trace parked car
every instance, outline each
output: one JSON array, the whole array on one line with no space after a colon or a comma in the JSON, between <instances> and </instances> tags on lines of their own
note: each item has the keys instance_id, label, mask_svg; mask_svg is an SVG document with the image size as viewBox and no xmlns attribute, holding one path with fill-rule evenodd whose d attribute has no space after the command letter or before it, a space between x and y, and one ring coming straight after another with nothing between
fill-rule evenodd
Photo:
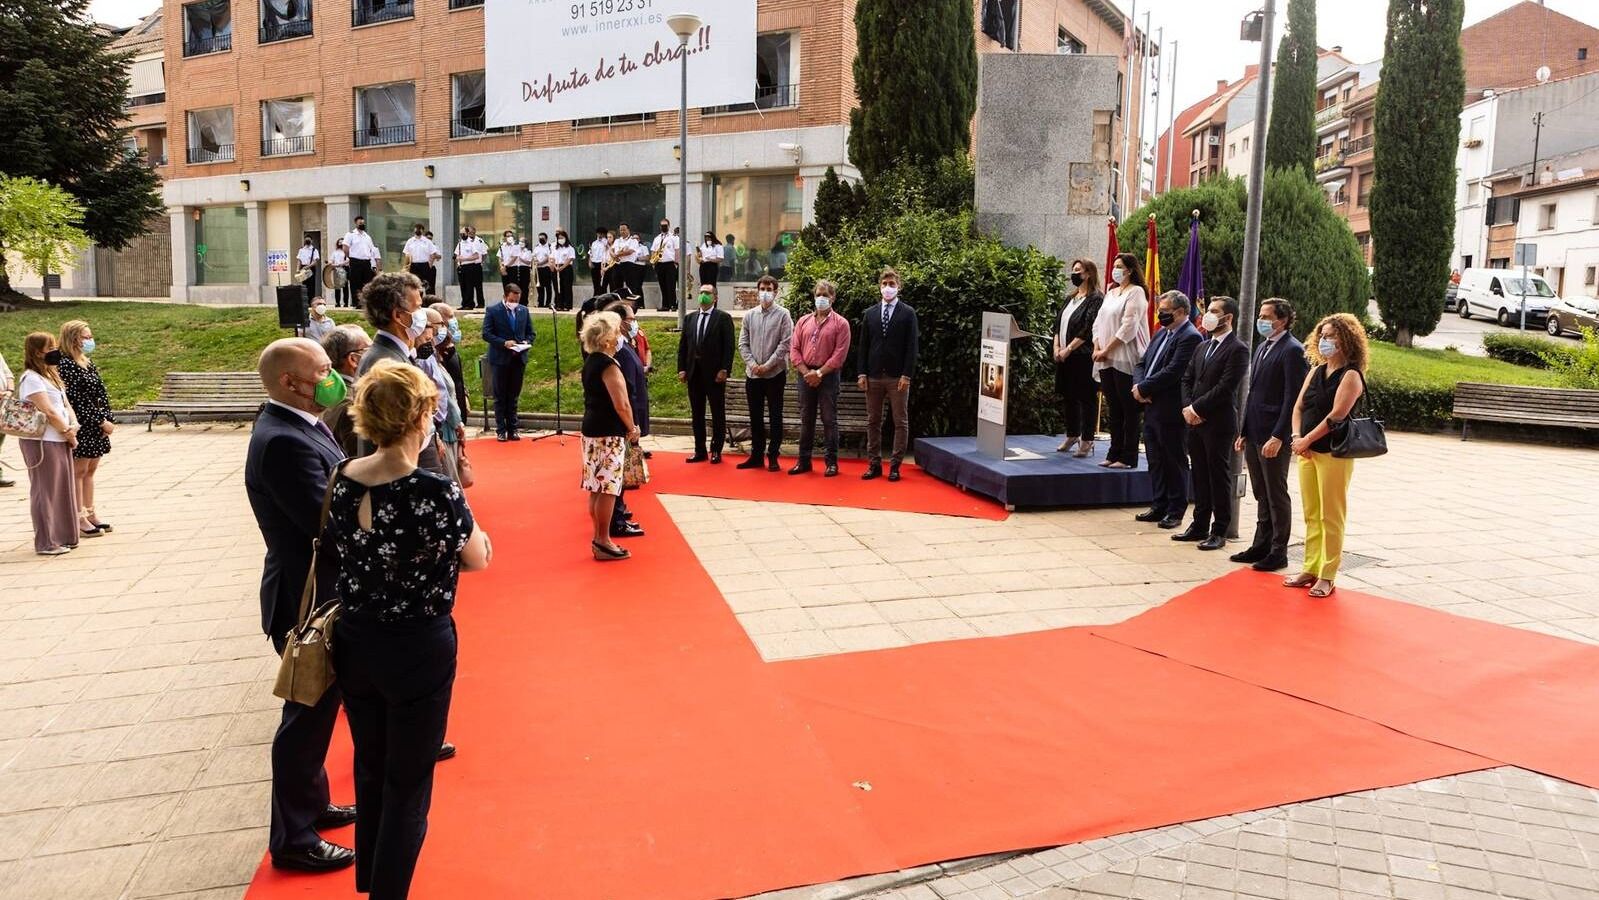
<instances>
[{"instance_id":1,"label":"parked car","mask_svg":"<svg viewBox=\"0 0 1599 900\"><path fill-rule=\"evenodd\" d=\"M1599 300L1591 297L1577 297L1568 299L1562 299L1550 307L1546 322L1548 335L1559 337L1563 334L1579 334L1582 328L1599 330Z\"/></svg>"},{"instance_id":2,"label":"parked car","mask_svg":"<svg viewBox=\"0 0 1599 900\"><path fill-rule=\"evenodd\" d=\"M1463 271L1457 293L1457 312L1463 318L1470 318L1474 313L1493 318L1502 326L1515 326L1520 324L1522 304L1524 299L1528 324L1544 323L1551 306L1559 300L1556 293L1540 275L1530 275L1524 280L1517 270L1472 268Z\"/></svg>"},{"instance_id":3,"label":"parked car","mask_svg":"<svg viewBox=\"0 0 1599 900\"><path fill-rule=\"evenodd\" d=\"M1458 292L1458 284L1451 283L1446 289L1444 296L1444 305L1445 311L1456 311Z\"/></svg>"}]
</instances>

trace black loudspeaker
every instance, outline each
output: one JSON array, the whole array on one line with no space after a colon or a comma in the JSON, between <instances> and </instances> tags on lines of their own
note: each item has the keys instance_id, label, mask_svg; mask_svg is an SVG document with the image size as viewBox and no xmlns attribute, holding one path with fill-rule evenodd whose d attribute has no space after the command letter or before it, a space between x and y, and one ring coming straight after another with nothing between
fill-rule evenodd
<instances>
[{"instance_id":1,"label":"black loudspeaker","mask_svg":"<svg viewBox=\"0 0 1599 900\"><path fill-rule=\"evenodd\" d=\"M276 287L277 304L279 319L279 326L283 328L306 328L309 323L309 306L306 289L302 284Z\"/></svg>"}]
</instances>

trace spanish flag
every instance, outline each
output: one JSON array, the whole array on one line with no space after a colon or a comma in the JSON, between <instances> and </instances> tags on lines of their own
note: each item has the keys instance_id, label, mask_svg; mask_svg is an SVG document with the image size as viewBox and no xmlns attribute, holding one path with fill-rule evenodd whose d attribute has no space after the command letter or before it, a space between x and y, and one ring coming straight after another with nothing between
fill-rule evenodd
<instances>
[{"instance_id":1,"label":"spanish flag","mask_svg":"<svg viewBox=\"0 0 1599 900\"><path fill-rule=\"evenodd\" d=\"M1159 327L1156 321L1156 311L1157 299L1162 292L1160 271L1156 217L1150 213L1147 224L1147 244L1144 276L1148 300L1147 310L1150 332L1153 333Z\"/></svg>"}]
</instances>

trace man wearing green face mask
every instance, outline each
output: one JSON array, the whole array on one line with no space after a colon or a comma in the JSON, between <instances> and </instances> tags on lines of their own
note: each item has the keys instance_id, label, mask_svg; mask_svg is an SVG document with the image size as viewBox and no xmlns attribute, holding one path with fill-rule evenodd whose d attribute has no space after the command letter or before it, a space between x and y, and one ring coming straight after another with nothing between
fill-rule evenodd
<instances>
[{"instance_id":1,"label":"man wearing green face mask","mask_svg":"<svg viewBox=\"0 0 1599 900\"><path fill-rule=\"evenodd\" d=\"M696 453L686 461L692 463L708 461L719 464L726 435L725 410L725 388L733 364L734 328L731 316L715 307L715 287L702 284L698 292L700 310L686 319L678 348L678 378L688 386ZM708 456L704 416L707 401L711 407L712 432Z\"/></svg>"}]
</instances>

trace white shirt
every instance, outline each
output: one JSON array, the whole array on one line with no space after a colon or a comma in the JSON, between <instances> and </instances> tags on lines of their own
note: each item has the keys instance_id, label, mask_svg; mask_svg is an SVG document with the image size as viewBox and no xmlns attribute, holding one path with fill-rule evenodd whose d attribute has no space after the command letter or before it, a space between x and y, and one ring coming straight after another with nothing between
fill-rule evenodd
<instances>
[{"instance_id":1,"label":"white shirt","mask_svg":"<svg viewBox=\"0 0 1599 900\"><path fill-rule=\"evenodd\" d=\"M609 243L603 239L597 239L591 242L589 249L589 261L591 266L601 266L607 261L609 249Z\"/></svg>"},{"instance_id":2,"label":"white shirt","mask_svg":"<svg viewBox=\"0 0 1599 900\"><path fill-rule=\"evenodd\" d=\"M1150 341L1147 313L1147 299L1143 289L1135 285L1113 288L1106 293L1093 327L1094 343L1100 347L1108 346L1113 337L1122 342L1105 361L1093 363L1096 379L1104 368L1113 368L1124 374L1132 376Z\"/></svg>"},{"instance_id":3,"label":"white shirt","mask_svg":"<svg viewBox=\"0 0 1599 900\"><path fill-rule=\"evenodd\" d=\"M11 391L14 387L14 377L12 372L7 365L3 355L0 355L0 393Z\"/></svg>"},{"instance_id":4,"label":"white shirt","mask_svg":"<svg viewBox=\"0 0 1599 900\"><path fill-rule=\"evenodd\" d=\"M626 237L618 237L612 245L612 249L615 251L620 262L635 263L640 261L640 257L643 252L643 247L636 237L630 235Z\"/></svg>"},{"instance_id":5,"label":"white shirt","mask_svg":"<svg viewBox=\"0 0 1599 900\"><path fill-rule=\"evenodd\" d=\"M509 267L526 264L521 261L521 255L519 245L511 242L501 244L499 256L502 265Z\"/></svg>"},{"instance_id":6,"label":"white shirt","mask_svg":"<svg viewBox=\"0 0 1599 900\"><path fill-rule=\"evenodd\" d=\"M23 400L30 400L42 392L54 408L56 414L66 420L69 425L76 423L74 413L66 398L63 390L47 380L38 373L30 369L24 372L16 389L17 396ZM42 441L64 443L66 439L63 434L47 422Z\"/></svg>"},{"instance_id":7,"label":"white shirt","mask_svg":"<svg viewBox=\"0 0 1599 900\"><path fill-rule=\"evenodd\" d=\"M335 248L330 252L329 263L336 267L344 267L347 265L348 257L344 250Z\"/></svg>"},{"instance_id":8,"label":"white shirt","mask_svg":"<svg viewBox=\"0 0 1599 900\"><path fill-rule=\"evenodd\" d=\"M297 254L297 260L301 267L307 267L313 265L317 260L319 256L318 250L313 246L302 246Z\"/></svg>"},{"instance_id":9,"label":"white shirt","mask_svg":"<svg viewBox=\"0 0 1599 900\"><path fill-rule=\"evenodd\" d=\"M1086 297L1078 293L1074 293L1061 314L1056 336L1063 348L1071 342L1072 338L1067 332L1069 320L1086 301Z\"/></svg>"},{"instance_id":10,"label":"white shirt","mask_svg":"<svg viewBox=\"0 0 1599 900\"><path fill-rule=\"evenodd\" d=\"M427 264L431 262L434 247L431 241L422 236L413 236L406 241L403 251L410 263L417 264Z\"/></svg>"},{"instance_id":11,"label":"white shirt","mask_svg":"<svg viewBox=\"0 0 1599 900\"><path fill-rule=\"evenodd\" d=\"M573 264L576 258L576 252L574 247L568 242L565 246L558 244L551 250L551 263L558 265L569 265Z\"/></svg>"},{"instance_id":12,"label":"white shirt","mask_svg":"<svg viewBox=\"0 0 1599 900\"><path fill-rule=\"evenodd\" d=\"M269 399L267 403L289 411L300 418L313 428L319 430L318 426L321 421L317 416L303 410L288 405L274 399Z\"/></svg>"},{"instance_id":13,"label":"white shirt","mask_svg":"<svg viewBox=\"0 0 1599 900\"><path fill-rule=\"evenodd\" d=\"M721 262L724 258L724 249L722 245L706 242L700 246L700 254L702 262Z\"/></svg>"},{"instance_id":14,"label":"white shirt","mask_svg":"<svg viewBox=\"0 0 1599 900\"><path fill-rule=\"evenodd\" d=\"M363 230L353 230L344 237L348 256L352 259L375 261L380 260L380 255L368 233Z\"/></svg>"},{"instance_id":15,"label":"white shirt","mask_svg":"<svg viewBox=\"0 0 1599 900\"><path fill-rule=\"evenodd\" d=\"M673 263L677 261L678 239L670 234L658 234L651 243L651 253L660 252L659 261L665 263Z\"/></svg>"},{"instance_id":16,"label":"white shirt","mask_svg":"<svg viewBox=\"0 0 1599 900\"><path fill-rule=\"evenodd\" d=\"M454 253L461 264L481 263L488 252L486 244L480 239L475 236L458 242Z\"/></svg>"},{"instance_id":17,"label":"white shirt","mask_svg":"<svg viewBox=\"0 0 1599 900\"><path fill-rule=\"evenodd\" d=\"M536 265L542 267L546 266L550 262L551 248L549 244L536 244L532 248L533 259Z\"/></svg>"}]
</instances>

